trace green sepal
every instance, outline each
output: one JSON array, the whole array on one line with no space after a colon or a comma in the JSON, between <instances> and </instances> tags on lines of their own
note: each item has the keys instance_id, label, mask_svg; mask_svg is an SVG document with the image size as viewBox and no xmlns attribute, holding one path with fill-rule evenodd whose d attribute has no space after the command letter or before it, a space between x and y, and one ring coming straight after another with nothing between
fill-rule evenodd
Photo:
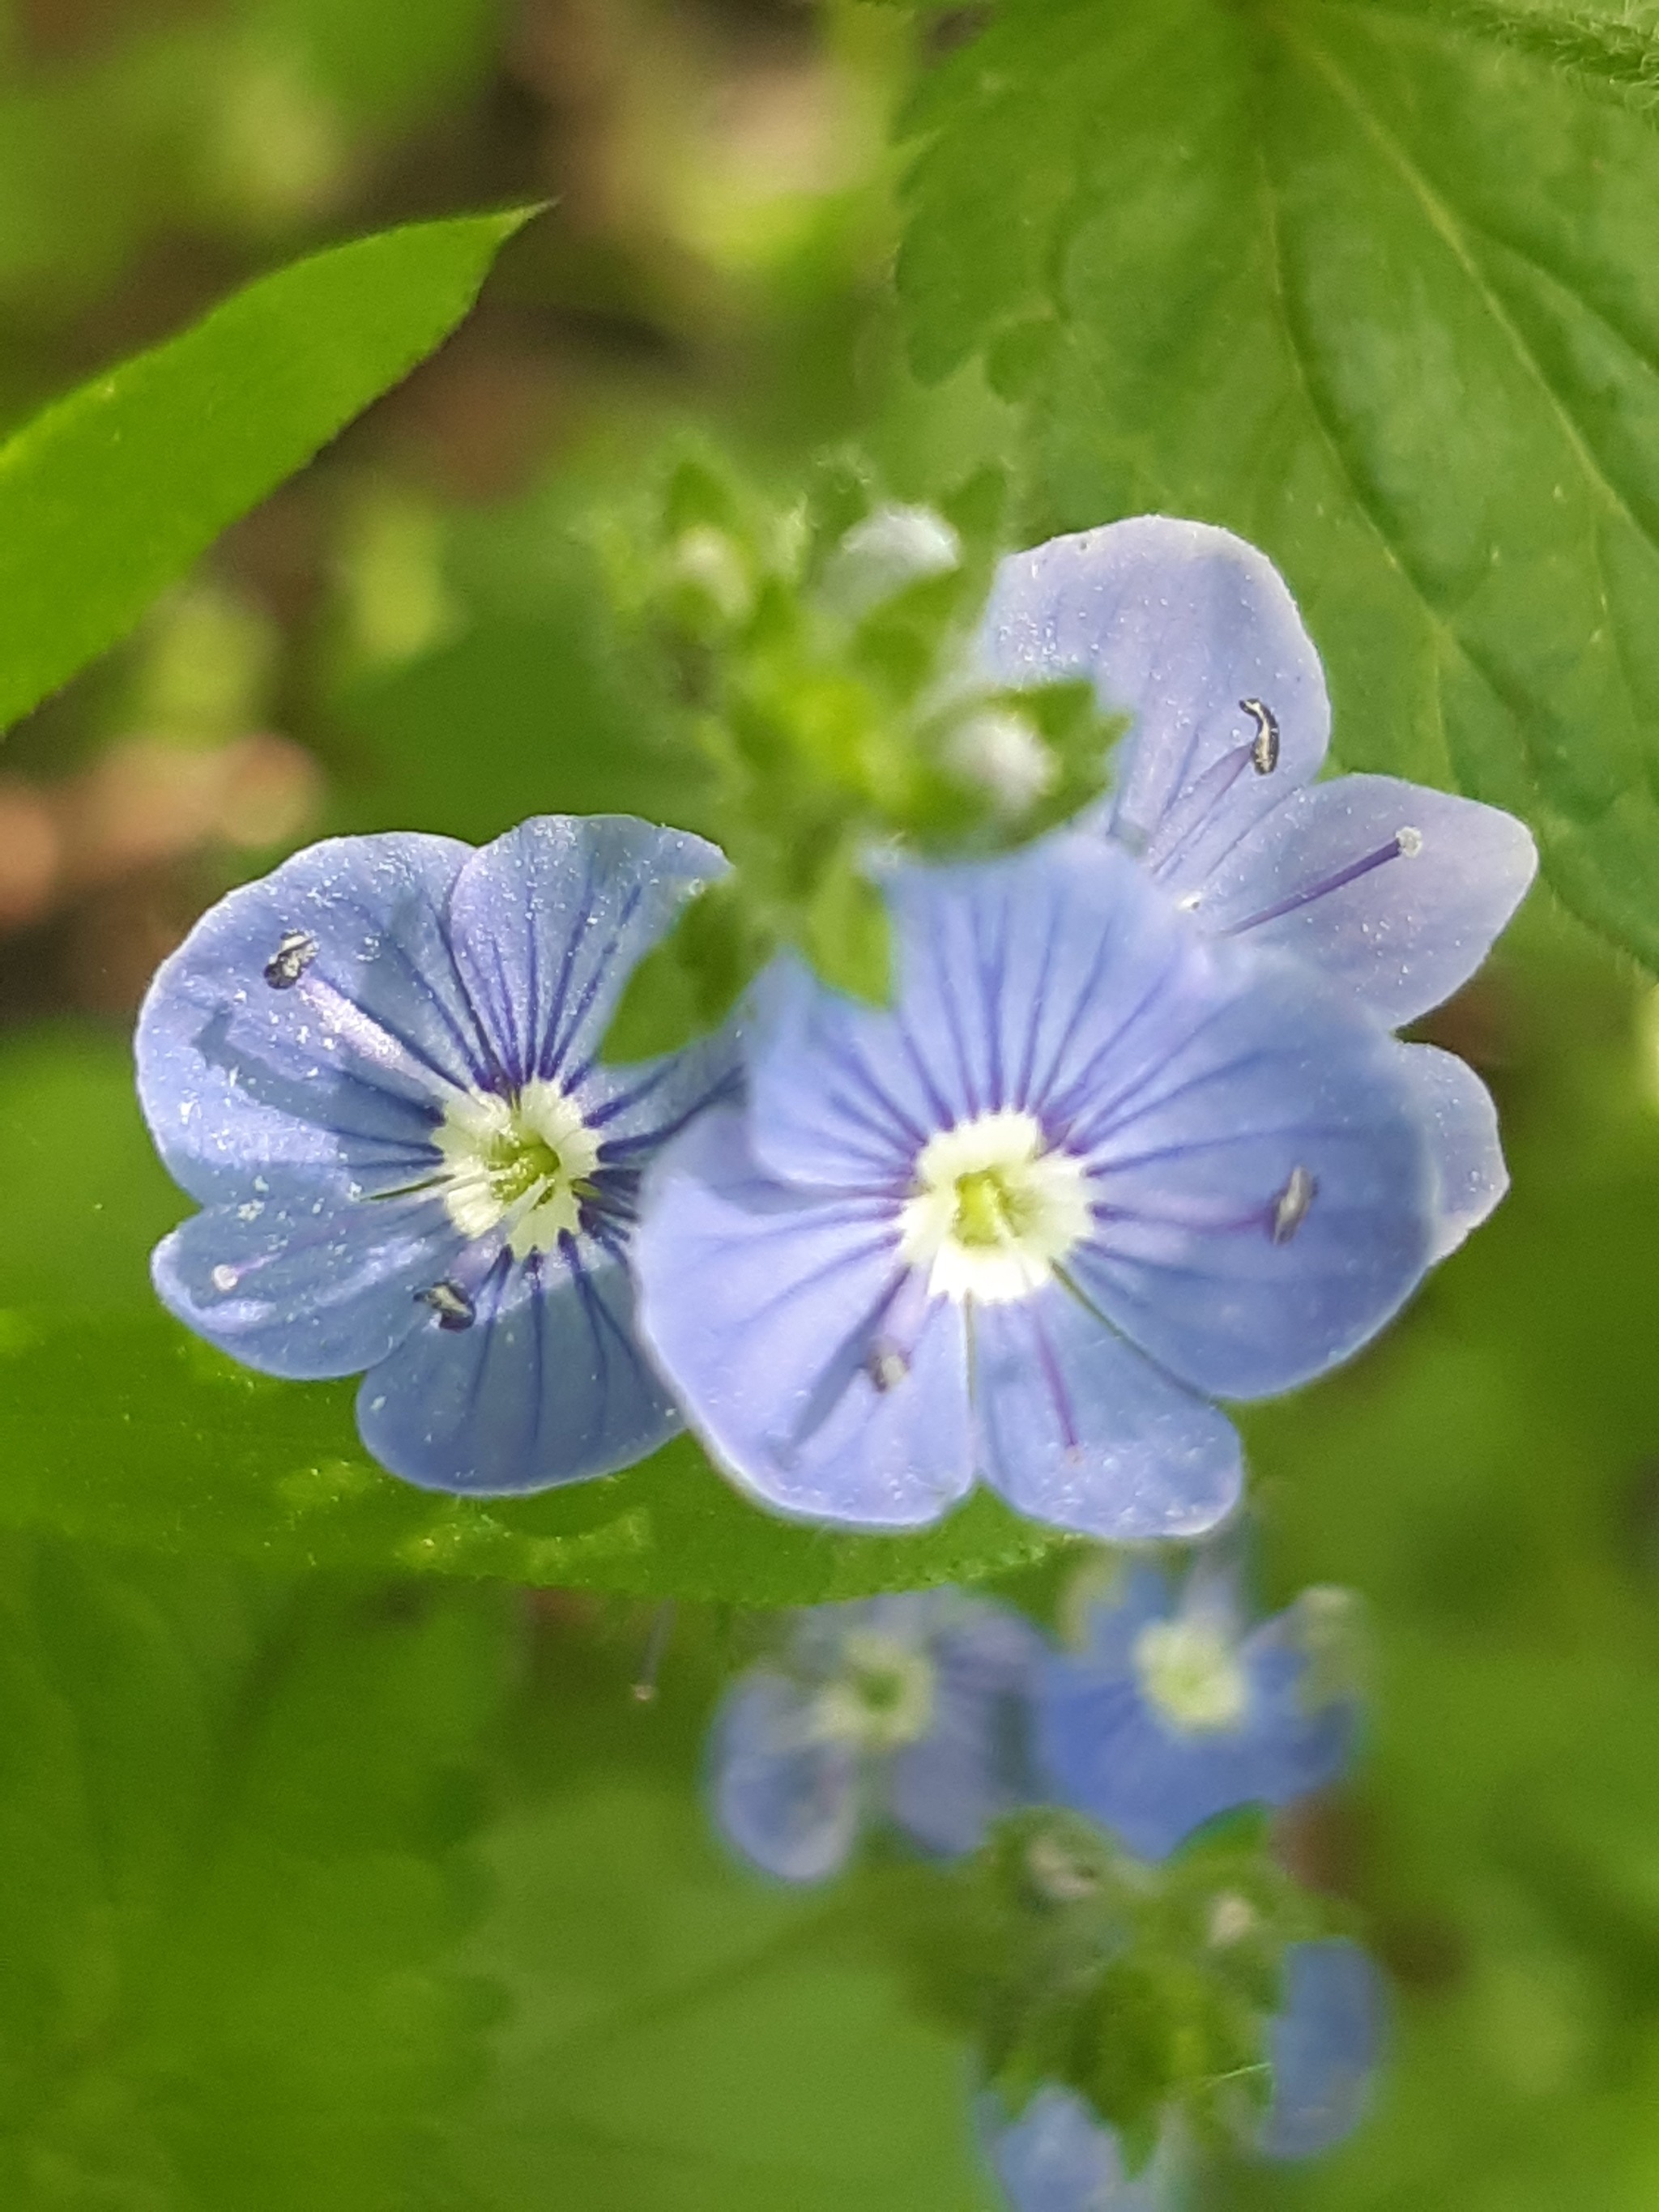
<instances>
[{"instance_id":1,"label":"green sepal","mask_svg":"<svg viewBox=\"0 0 1659 2212\"><path fill-rule=\"evenodd\" d=\"M891 927L884 900L863 871L854 853L845 846L836 853L819 880L805 913L803 946L817 974L825 983L874 1006L888 1004L893 988Z\"/></svg>"},{"instance_id":2,"label":"green sepal","mask_svg":"<svg viewBox=\"0 0 1659 2212\"><path fill-rule=\"evenodd\" d=\"M629 978L601 1046L602 1057L614 1063L646 1060L679 1049L696 1037L716 1027L728 1016L770 953L770 944L753 925L738 881L729 875L706 887L689 901L672 929L637 965Z\"/></svg>"}]
</instances>

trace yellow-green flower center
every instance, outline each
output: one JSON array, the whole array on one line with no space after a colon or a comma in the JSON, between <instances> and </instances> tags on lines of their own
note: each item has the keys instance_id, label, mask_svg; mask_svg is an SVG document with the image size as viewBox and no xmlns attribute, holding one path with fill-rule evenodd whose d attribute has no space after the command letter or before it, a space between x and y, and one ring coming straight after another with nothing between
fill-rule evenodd
<instances>
[{"instance_id":1,"label":"yellow-green flower center","mask_svg":"<svg viewBox=\"0 0 1659 2212\"><path fill-rule=\"evenodd\" d=\"M956 1210L951 1230L958 1243L974 1249L1000 1249L1027 1233L1040 1207L1033 1192L1022 1187L1004 1168L986 1168L959 1176L955 1185Z\"/></svg>"},{"instance_id":2,"label":"yellow-green flower center","mask_svg":"<svg viewBox=\"0 0 1659 2212\"><path fill-rule=\"evenodd\" d=\"M872 1631L857 1631L847 1636L840 1670L818 1695L815 1714L816 1732L822 1737L854 1743L867 1750L890 1750L923 1737L933 1724L936 1670L927 1652L895 1637Z\"/></svg>"},{"instance_id":3,"label":"yellow-green flower center","mask_svg":"<svg viewBox=\"0 0 1659 2212\"><path fill-rule=\"evenodd\" d=\"M1236 1727L1243 1719L1249 1698L1248 1682L1234 1644L1219 1623L1200 1618L1177 1619L1151 1623L1134 1641L1133 1659L1143 1694L1162 1720L1183 1734L1216 1733Z\"/></svg>"},{"instance_id":4,"label":"yellow-green flower center","mask_svg":"<svg viewBox=\"0 0 1659 2212\"><path fill-rule=\"evenodd\" d=\"M554 1084L538 1080L510 1097L480 1091L450 1105L433 1139L445 1163L442 1183L445 1205L457 1227L472 1239L505 1224L510 1249L516 1258L554 1249L562 1236L579 1230L582 1201L594 1194L589 1179L599 1161L600 1146L574 1102Z\"/></svg>"},{"instance_id":5,"label":"yellow-green flower center","mask_svg":"<svg viewBox=\"0 0 1659 2212\"><path fill-rule=\"evenodd\" d=\"M1022 1298L1042 1288L1091 1225L1086 1172L1080 1160L1048 1143L1036 1118L1021 1109L1004 1109L983 1114L931 1137L917 1158L913 1190L900 1215L901 1255L912 1265L927 1268L931 1292L994 1304Z\"/></svg>"}]
</instances>

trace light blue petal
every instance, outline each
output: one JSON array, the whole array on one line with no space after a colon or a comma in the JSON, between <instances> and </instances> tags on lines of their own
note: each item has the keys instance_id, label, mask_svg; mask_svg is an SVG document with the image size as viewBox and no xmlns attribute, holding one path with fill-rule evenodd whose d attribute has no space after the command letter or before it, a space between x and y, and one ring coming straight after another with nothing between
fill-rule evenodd
<instances>
[{"instance_id":1,"label":"light blue petal","mask_svg":"<svg viewBox=\"0 0 1659 2212\"><path fill-rule=\"evenodd\" d=\"M1113 1323L1173 1375L1206 1393L1249 1399L1291 1388L1349 1355L1378 1330L1411 1293L1430 1262L1437 1231L1437 1191L1418 1091L1386 1033L1310 988L1303 970L1218 945L1207 990L1170 995L1155 1022L1163 1051L1155 1074L1127 1089L1103 1064L1090 1097L1079 1094L1070 1139L1091 1159L1097 1233L1069 1261L1078 1281ZM1298 1170L1316 1186L1299 1219L1274 1233L1279 1202Z\"/></svg>"},{"instance_id":2,"label":"light blue petal","mask_svg":"<svg viewBox=\"0 0 1659 2212\"><path fill-rule=\"evenodd\" d=\"M468 1328L446 1328L434 1313L364 1377L357 1399L358 1426L368 1450L393 1472L423 1487L479 1495L521 1493L613 1471L644 1457L681 1425L672 1401L637 1348L629 1277L621 1264L592 1246L560 1258L538 1254L520 1262L502 1255L475 1293L475 1318Z\"/></svg>"},{"instance_id":3,"label":"light blue petal","mask_svg":"<svg viewBox=\"0 0 1659 2212\"><path fill-rule=\"evenodd\" d=\"M1227 532L1199 523L1148 515L1054 540L1000 563L981 636L990 672L1007 683L1090 675L1104 708L1133 718L1119 757L1115 793L1104 813L1117 837L1146 857L1178 896L1200 884L1219 857L1289 791L1310 781L1325 756L1330 709L1319 661L1285 586L1265 556ZM1279 728L1278 764L1260 775L1249 757L1261 723L1241 702L1261 702Z\"/></svg>"},{"instance_id":4,"label":"light blue petal","mask_svg":"<svg viewBox=\"0 0 1659 2212\"><path fill-rule=\"evenodd\" d=\"M860 1816L859 1765L852 1747L811 1735L811 1695L787 1678L763 1670L735 1684L716 1715L712 1741L712 1788L716 1820L722 1833L745 1858L778 1879L796 1883L822 1882L842 1869L856 1839Z\"/></svg>"},{"instance_id":5,"label":"light blue petal","mask_svg":"<svg viewBox=\"0 0 1659 2212\"><path fill-rule=\"evenodd\" d=\"M1431 1259L1437 1262L1449 1255L1490 1215L1507 1191L1510 1180L1502 1150L1495 1103L1482 1080L1463 1060L1430 1045L1401 1045L1397 1053L1416 1092L1419 1120L1427 1137L1435 1177L1436 1218Z\"/></svg>"},{"instance_id":6,"label":"light blue petal","mask_svg":"<svg viewBox=\"0 0 1659 2212\"><path fill-rule=\"evenodd\" d=\"M234 890L198 922L182 946L161 965L140 1012L136 1043L140 1099L161 1156L176 1181L202 1202L246 1197L256 1170L271 1176L286 1166L340 1168L382 1188L404 1181L421 1159L447 1088L483 1080L490 1056L455 971L444 913L450 890L471 848L449 838L399 834L325 841L293 857L265 878ZM263 972L291 932L316 945L299 988L273 989ZM367 1015L379 1051L362 1050L315 1001L319 985Z\"/></svg>"},{"instance_id":7,"label":"light blue petal","mask_svg":"<svg viewBox=\"0 0 1659 2212\"><path fill-rule=\"evenodd\" d=\"M932 1652L936 1672L933 1721L927 1735L894 1754L888 1778L889 1805L894 1819L918 1842L942 1856L963 1855L977 1848L990 1821L1034 1801L1035 1789L1030 1732L1031 1695L1045 1645L1031 1623L1005 1607L957 1601L933 1639Z\"/></svg>"},{"instance_id":8,"label":"light blue petal","mask_svg":"<svg viewBox=\"0 0 1659 2212\"><path fill-rule=\"evenodd\" d=\"M1133 2180L1126 2176L1115 2134L1075 2092L1050 2085L1039 2089L1017 2118L1010 2120L994 2094L976 2100L976 2118L994 2168L1013 2212L1157 2212L1169 2203L1158 2158L1143 2175Z\"/></svg>"},{"instance_id":9,"label":"light blue petal","mask_svg":"<svg viewBox=\"0 0 1659 2212\"><path fill-rule=\"evenodd\" d=\"M1034 1518L1109 1541L1199 1534L1218 1523L1236 1504L1243 1482L1238 1436L1223 1413L1171 1380L1056 1284L1025 1301L976 1308L972 1326L975 1401L988 1479L1017 1510Z\"/></svg>"},{"instance_id":10,"label":"light blue petal","mask_svg":"<svg viewBox=\"0 0 1659 2212\"><path fill-rule=\"evenodd\" d=\"M1500 810L1390 777L1352 775L1291 793L1228 853L1195 892L1200 925L1217 933L1242 933L1314 964L1392 1028L1411 1021L1446 999L1474 973L1530 886L1538 865L1535 845L1524 824Z\"/></svg>"},{"instance_id":11,"label":"light blue petal","mask_svg":"<svg viewBox=\"0 0 1659 2212\"><path fill-rule=\"evenodd\" d=\"M774 1176L818 1189L903 1192L916 1155L933 1129L955 1121L963 1109L951 1091L943 1066L928 1066L899 1012L863 1007L821 984L802 961L787 953L771 963L755 990L755 1017L744 1048L749 1091L753 1105L750 1138L757 1160ZM900 975L908 973L902 939L895 945Z\"/></svg>"},{"instance_id":12,"label":"light blue petal","mask_svg":"<svg viewBox=\"0 0 1659 2212\"><path fill-rule=\"evenodd\" d=\"M660 1080L641 1094L651 1102L650 1126L660 1127L690 1105L706 1048L689 1057L680 1082L664 1090L671 1063L600 1071L592 1066L622 989L637 961L666 933L693 892L726 871L718 849L698 837L621 816L549 817L530 820L471 857L455 883L449 914L457 967L494 1041L513 1088L535 1077L580 1089L588 1109L637 1091L653 1071ZM619 1108L607 1117L613 1137L629 1133L640 1115Z\"/></svg>"},{"instance_id":13,"label":"light blue petal","mask_svg":"<svg viewBox=\"0 0 1659 2212\"><path fill-rule=\"evenodd\" d=\"M648 1176L633 1255L641 1285L641 1326L655 1359L711 1453L744 1489L779 1511L873 1528L915 1526L938 1519L969 1486L972 1466L963 1333L959 1312L941 1300L925 1310L905 1300L892 1211L778 1184L754 1164L740 1112L717 1107L666 1147ZM870 1354L885 1352L887 1388L878 1387Z\"/></svg>"},{"instance_id":14,"label":"light blue petal","mask_svg":"<svg viewBox=\"0 0 1659 2212\"><path fill-rule=\"evenodd\" d=\"M1144 1626L1168 1617L1178 1603L1177 1594L1168 1575L1145 1561L1135 1561L1124 1571L1106 1595L1089 1607L1084 1625L1085 1644L1081 1656L1092 1672L1124 1673L1130 1668L1134 1644Z\"/></svg>"},{"instance_id":15,"label":"light blue petal","mask_svg":"<svg viewBox=\"0 0 1659 2212\"><path fill-rule=\"evenodd\" d=\"M461 1243L437 1202L395 1200L379 1204L350 1198L335 1178L312 1177L310 1191L209 1209L191 1218L161 1242L151 1257L154 1284L165 1305L186 1325L248 1366L289 1378L311 1379L357 1373L383 1359L407 1336L434 1317L420 1295L447 1277Z\"/></svg>"},{"instance_id":16,"label":"light blue petal","mask_svg":"<svg viewBox=\"0 0 1659 2212\"><path fill-rule=\"evenodd\" d=\"M1170 995L1206 988L1201 948L1127 856L1079 833L1060 835L1004 859L957 866L899 866L882 884L893 916L897 988L891 1009L868 1009L829 990L791 957L768 971L748 1051L754 1150L770 1171L786 1179L842 1188L908 1189L915 1158L933 1133L999 1108L1026 1109L1042 1115L1083 1083L1103 1053L1120 1086L1156 1064L1167 1036Z\"/></svg>"},{"instance_id":17,"label":"light blue petal","mask_svg":"<svg viewBox=\"0 0 1659 2212\"><path fill-rule=\"evenodd\" d=\"M1274 2076L1273 2094L1259 2145L1270 2158L1289 2160L1313 2157L1334 2147L1355 2130L1364 2115L1380 2039L1383 1995L1379 1975L1364 1950L1343 1938L1291 1945L1285 1957L1285 2003L1270 2028L1270 2054Z\"/></svg>"}]
</instances>

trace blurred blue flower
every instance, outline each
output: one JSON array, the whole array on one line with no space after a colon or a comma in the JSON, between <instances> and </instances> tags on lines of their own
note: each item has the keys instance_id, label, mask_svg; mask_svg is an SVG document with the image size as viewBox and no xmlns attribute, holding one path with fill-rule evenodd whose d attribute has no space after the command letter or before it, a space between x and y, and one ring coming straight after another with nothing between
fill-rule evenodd
<instances>
[{"instance_id":1,"label":"blurred blue flower","mask_svg":"<svg viewBox=\"0 0 1659 2212\"><path fill-rule=\"evenodd\" d=\"M1010 2118L994 2092L977 2100L979 2132L994 2169L1012 2212L1158 2212L1174 2203L1165 2159L1157 2156L1144 2172L1132 2180L1125 2172L1116 2136L1078 2093L1049 2083L1037 2091L1017 2118Z\"/></svg>"},{"instance_id":2,"label":"blurred blue flower","mask_svg":"<svg viewBox=\"0 0 1659 2212\"><path fill-rule=\"evenodd\" d=\"M1411 1054L1290 961L1196 933L1127 854L1071 834L995 861L949 868L896 867L889 880L898 985L889 1010L852 1003L786 956L763 977L746 1049L750 1102L703 1116L664 1152L648 1177L636 1250L642 1330L690 1420L736 1481L764 1503L793 1515L877 1528L934 1521L982 1474L1019 1511L1104 1538L1198 1534L1224 1517L1241 1486L1238 1437L1211 1400L1283 1392L1352 1353L1410 1294L1439 1243L1442 1126L1425 1107Z\"/></svg>"},{"instance_id":3,"label":"blurred blue flower","mask_svg":"<svg viewBox=\"0 0 1659 2212\"><path fill-rule=\"evenodd\" d=\"M930 1852L955 1856L975 1850L990 1821L1031 1798L1028 1733L1031 1684L1042 1647L1038 1633L1017 1613L943 1589L817 1607L799 1614L782 1661L751 1670L732 1687L717 1714L712 1740L712 1790L721 1832L750 1861L783 1881L823 1881L844 1865L866 1820L888 1818Z\"/></svg>"},{"instance_id":4,"label":"blurred blue flower","mask_svg":"<svg viewBox=\"0 0 1659 2212\"><path fill-rule=\"evenodd\" d=\"M1286 1948L1282 2008L1267 2025L1267 2053L1274 2081L1267 2112L1249 2130L1248 2146L1271 2160L1291 2161L1318 2156L1346 2139L1363 2118L1378 2050L1383 1993L1376 1969L1360 1946L1340 1938L1299 1942ZM1133 2181L1126 2175L1115 2133L1078 2093L1052 2084L1041 2088L1014 2119L991 2093L976 2100L979 2130L1012 2212L1162 2212L1185 2200L1176 2132L1168 2130L1150 2166Z\"/></svg>"},{"instance_id":5,"label":"blurred blue flower","mask_svg":"<svg viewBox=\"0 0 1659 2212\"><path fill-rule=\"evenodd\" d=\"M162 1159L203 1210L162 1242L152 1261L159 1295L186 1324L247 1364L282 1376L324 1377L367 1370L356 1407L365 1445L395 1473L426 1486L489 1493L529 1490L610 1470L638 1459L679 1425L669 1398L637 1349L626 1256L641 1170L659 1145L732 1078L728 1042L620 1072L596 1066L598 1047L623 980L692 892L725 865L702 840L622 817L544 817L478 850L437 836L389 835L325 841L221 901L158 972L141 1013L136 1045L141 1099Z\"/></svg>"},{"instance_id":6,"label":"blurred blue flower","mask_svg":"<svg viewBox=\"0 0 1659 2212\"><path fill-rule=\"evenodd\" d=\"M1153 515L1057 538L1000 564L981 635L990 673L1004 683L1090 675L1104 707L1131 717L1113 790L1094 825L1135 854L1202 929L1276 948L1316 966L1339 988L1395 1028L1437 1006L1474 972L1533 881L1537 854L1525 825L1502 811L1391 777L1354 774L1313 782L1328 751L1331 714L1320 662L1282 580L1263 556L1225 530ZM1442 1248L1448 1250L1492 1210L1508 1184L1485 1086L1455 1058L1424 1046L1419 1070L1431 1109L1446 1126Z\"/></svg>"},{"instance_id":7,"label":"blurred blue flower","mask_svg":"<svg viewBox=\"0 0 1659 2212\"><path fill-rule=\"evenodd\" d=\"M1038 1692L1036 1727L1040 1760L1058 1801L1102 1822L1137 1856L1161 1860L1203 1823L1228 1809L1252 1803L1285 1804L1334 1780L1348 1759L1359 1714L1348 1646L1350 1601L1339 1590L1310 1590L1289 1610L1253 1628L1243 1620L1233 1574L1200 1561L1181 1587L1151 1565L1136 1565L1085 1614L1084 1650L1047 1656Z\"/></svg>"},{"instance_id":8,"label":"blurred blue flower","mask_svg":"<svg viewBox=\"0 0 1659 2212\"><path fill-rule=\"evenodd\" d=\"M1287 2161L1313 2157L1335 2146L1353 2131L1364 2116L1380 2045L1383 2002L1382 1979L1366 1951L1350 1940L1337 1938L1292 1944L1285 1954L1283 2005L1269 2027L1269 2056L1273 2073L1273 2094L1256 2143L1267 2157Z\"/></svg>"}]
</instances>

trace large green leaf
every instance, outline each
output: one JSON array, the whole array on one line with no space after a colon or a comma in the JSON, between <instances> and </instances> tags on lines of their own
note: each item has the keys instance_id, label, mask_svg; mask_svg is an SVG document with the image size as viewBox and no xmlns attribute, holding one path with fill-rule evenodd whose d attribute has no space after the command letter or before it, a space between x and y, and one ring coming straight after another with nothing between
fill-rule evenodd
<instances>
[{"instance_id":1,"label":"large green leaf","mask_svg":"<svg viewBox=\"0 0 1659 2212\"><path fill-rule=\"evenodd\" d=\"M422 1492L380 1471L358 1446L350 1415L355 1383L292 1385L250 1374L192 1340L159 1310L83 1314L0 1308L0 1525L45 1528L186 1553L229 1554L295 1568L315 1565L499 1577L528 1584L585 1587L770 1606L799 1604L938 1583L970 1581L1034 1560L1059 1540L981 1492L935 1530L902 1537L851 1536L784 1522L747 1504L683 1437L628 1473L523 1498L472 1500Z\"/></svg>"},{"instance_id":2,"label":"large green leaf","mask_svg":"<svg viewBox=\"0 0 1659 2212\"><path fill-rule=\"evenodd\" d=\"M1544 57L1459 27L1455 10L1406 10L1319 1L1155 0L1130 10L1078 0L1009 0L980 39L948 59L922 95L901 277L917 368L936 376L979 349L1000 387L1027 400L1043 528L1156 507L1224 522L1262 545L1283 566L1328 665L1343 762L1454 783L1530 819L1556 887L1586 918L1659 963L1659 135L1628 103L1597 95Z\"/></svg>"},{"instance_id":3,"label":"large green leaf","mask_svg":"<svg viewBox=\"0 0 1659 2212\"><path fill-rule=\"evenodd\" d=\"M527 217L523 210L404 227L318 254L249 285L183 334L94 380L27 423L0 448L0 729L11 723L128 629L158 592L188 567L221 531L311 457L371 400L404 377L466 313L498 249Z\"/></svg>"},{"instance_id":4,"label":"large green leaf","mask_svg":"<svg viewBox=\"0 0 1659 2212\"><path fill-rule=\"evenodd\" d=\"M146 1280L149 1246L190 1208L155 1160L136 1105L126 1050L100 1032L67 1027L12 1042L0 1056L0 1528L46 1529L182 1553L240 1557L276 1565L480 1577L765 1605L793 1605L945 1581L968 1582L1033 1560L1060 1540L981 1492L935 1530L894 1538L840 1535L778 1520L746 1503L684 1438L628 1474L526 1498L472 1501L421 1492L382 1472L362 1452L351 1419L355 1383L284 1384L239 1368L184 1332L157 1306Z\"/></svg>"}]
</instances>

